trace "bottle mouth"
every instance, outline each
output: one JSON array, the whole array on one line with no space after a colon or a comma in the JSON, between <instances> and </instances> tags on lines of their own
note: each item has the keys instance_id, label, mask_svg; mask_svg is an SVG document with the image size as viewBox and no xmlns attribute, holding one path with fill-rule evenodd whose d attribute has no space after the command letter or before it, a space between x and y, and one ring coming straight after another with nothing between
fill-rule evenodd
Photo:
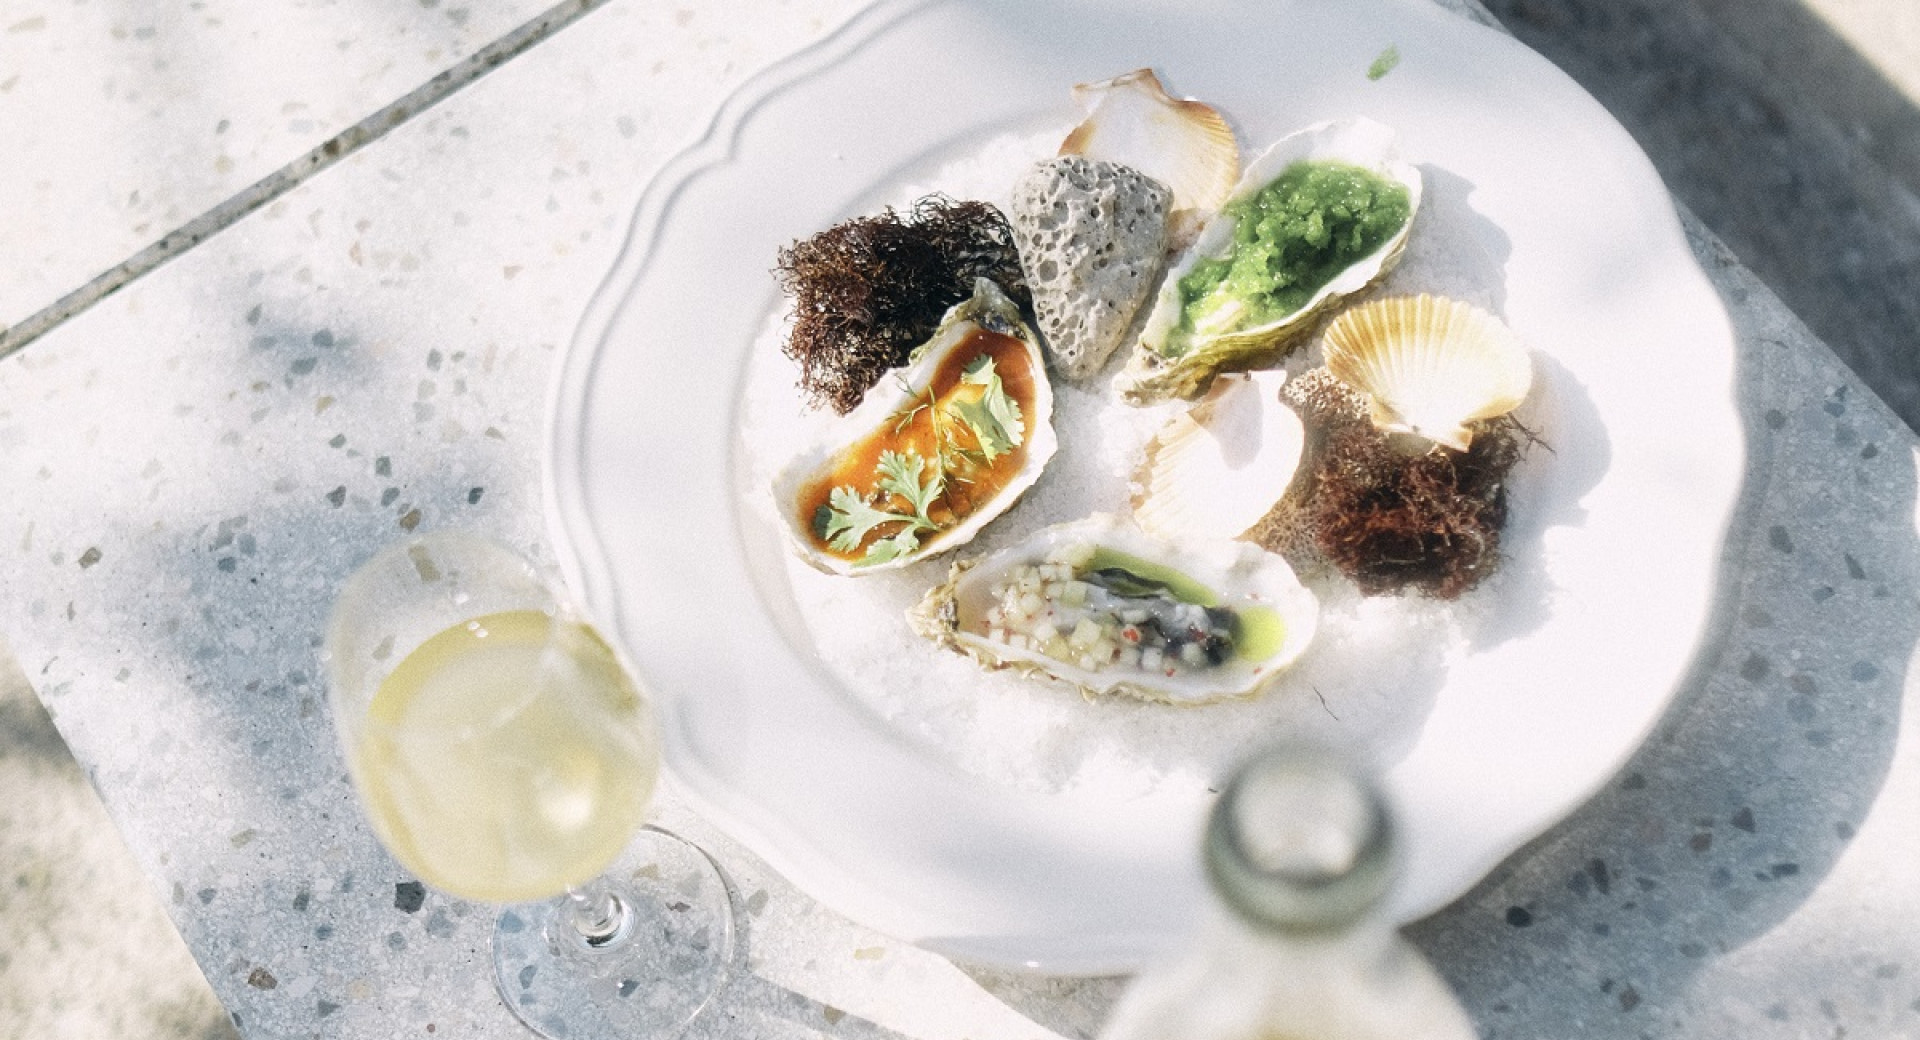
<instances>
[{"instance_id":1,"label":"bottle mouth","mask_svg":"<svg viewBox=\"0 0 1920 1040\"><path fill-rule=\"evenodd\" d=\"M1395 845L1392 821L1381 792L1353 760L1324 748L1283 745L1258 754L1235 771L1217 801L1207 824L1205 858L1208 877L1223 901L1253 923L1287 931L1306 932L1345 928L1377 908L1393 880Z\"/></svg>"}]
</instances>

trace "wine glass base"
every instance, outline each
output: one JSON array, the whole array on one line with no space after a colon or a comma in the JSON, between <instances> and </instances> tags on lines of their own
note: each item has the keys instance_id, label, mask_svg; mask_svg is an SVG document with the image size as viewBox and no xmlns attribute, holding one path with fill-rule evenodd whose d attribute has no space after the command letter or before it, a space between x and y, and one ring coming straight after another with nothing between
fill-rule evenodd
<instances>
[{"instance_id":1,"label":"wine glass base","mask_svg":"<svg viewBox=\"0 0 1920 1040\"><path fill-rule=\"evenodd\" d=\"M492 943L496 985L508 1006L533 1030L554 1040L661 1040L675 1036L708 1004L727 978L733 954L733 915L728 891L713 862L698 848L663 830L645 827L609 870L581 891L608 891L626 905L628 916L621 933L596 944L576 928L575 903L568 898L510 908L500 917Z\"/></svg>"}]
</instances>

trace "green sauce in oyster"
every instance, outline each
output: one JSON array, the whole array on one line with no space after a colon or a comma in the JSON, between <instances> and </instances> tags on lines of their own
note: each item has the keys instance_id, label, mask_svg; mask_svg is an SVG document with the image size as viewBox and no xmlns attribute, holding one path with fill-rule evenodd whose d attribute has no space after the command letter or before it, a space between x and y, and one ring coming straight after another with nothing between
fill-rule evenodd
<instances>
[{"instance_id":1,"label":"green sauce in oyster","mask_svg":"<svg viewBox=\"0 0 1920 1040\"><path fill-rule=\"evenodd\" d=\"M1080 569L1085 572L1117 572L1127 577L1132 585L1141 587L1134 595L1151 594L1150 586L1156 586L1178 601L1203 606L1213 606L1219 603L1218 593L1177 569L1102 544L1094 548L1090 558Z\"/></svg>"},{"instance_id":2,"label":"green sauce in oyster","mask_svg":"<svg viewBox=\"0 0 1920 1040\"><path fill-rule=\"evenodd\" d=\"M1220 597L1215 591L1180 570L1104 545L1094 548L1091 559L1076 571L1079 580L1100 586L1121 597L1147 601L1159 595L1178 602L1208 608L1207 617L1220 625L1228 655L1249 660L1263 660L1279 652L1286 639L1286 624L1279 611L1269 606L1242 604L1230 609L1220 607Z\"/></svg>"},{"instance_id":3,"label":"green sauce in oyster","mask_svg":"<svg viewBox=\"0 0 1920 1040\"><path fill-rule=\"evenodd\" d=\"M1220 218L1234 221L1233 243L1227 255L1201 260L1178 282L1180 315L1163 348L1164 357L1183 357L1196 336L1214 336L1271 323L1297 311L1343 270L1380 248L1411 219L1408 189L1355 165L1332 161L1296 161L1268 186L1225 207Z\"/></svg>"}]
</instances>

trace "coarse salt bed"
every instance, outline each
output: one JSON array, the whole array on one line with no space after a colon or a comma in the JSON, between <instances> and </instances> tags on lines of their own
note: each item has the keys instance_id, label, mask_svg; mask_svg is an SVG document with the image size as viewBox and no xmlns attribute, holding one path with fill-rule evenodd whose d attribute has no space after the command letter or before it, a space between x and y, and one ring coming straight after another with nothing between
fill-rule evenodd
<instances>
[{"instance_id":1,"label":"coarse salt bed","mask_svg":"<svg viewBox=\"0 0 1920 1040\"><path fill-rule=\"evenodd\" d=\"M838 678L846 693L938 758L989 783L1045 794L1092 790L1112 798L1151 794L1169 785L1205 785L1259 744L1283 736L1308 737L1352 748L1383 768L1405 754L1419 734L1451 663L1468 652L1507 583L1503 572L1452 604L1416 597L1363 598L1342 577L1304 575L1323 605L1318 637L1303 659L1256 699L1178 708L1120 698L1090 699L1067 685L984 668L918 637L907 627L905 612L945 577L952 563L1015 543L1042 527L1100 512L1126 512L1131 478L1148 440L1182 404L1134 408L1118 402L1108 383L1126 357L1122 349L1103 374L1084 387L1057 382L1053 421L1061 447L1040 481L1016 506L959 549L899 570L858 577L827 576L790 554L785 575L814 653ZM771 537L785 538L769 488L794 447L816 436L832 413L806 411L796 387L797 369L781 352L787 321L775 313L752 348L742 404L746 507ZM1441 292L1498 310L1502 237L1446 185L1431 185L1405 258L1382 292ZM1053 153L1066 127L1036 133L1002 135L877 197L899 209L932 192L1005 204L1026 166ZM1541 452L1534 452L1515 473L1511 485L1520 496ZM1317 348L1289 360L1295 372L1318 363Z\"/></svg>"}]
</instances>

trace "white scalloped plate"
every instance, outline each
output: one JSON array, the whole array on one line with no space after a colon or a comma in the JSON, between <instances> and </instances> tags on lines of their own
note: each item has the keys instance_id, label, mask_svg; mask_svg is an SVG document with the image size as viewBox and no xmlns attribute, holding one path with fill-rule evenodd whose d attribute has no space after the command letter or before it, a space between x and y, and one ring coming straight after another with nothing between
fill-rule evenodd
<instances>
[{"instance_id":1,"label":"white scalloped plate","mask_svg":"<svg viewBox=\"0 0 1920 1040\"><path fill-rule=\"evenodd\" d=\"M1526 547L1535 577L1515 584L1504 633L1452 663L1425 719L1385 778L1405 822L1406 876L1393 910L1404 921L1439 908L1587 798L1625 761L1666 707L1704 634L1722 537L1744 467L1729 319L1690 252L1667 192L1624 131L1567 77L1511 39L1417 0L947 0L886 0L824 41L757 76L724 104L702 140L668 164L645 192L624 251L588 309L552 391L547 503L569 581L617 636L661 702L668 768L694 805L821 901L870 926L960 959L1073 974L1130 970L1179 934L1204 896L1195 853L1204 789L1026 794L982 779L879 720L822 665L797 618L779 546L742 500L737 432L746 355L778 299L769 271L778 247L841 220L912 170L1001 130L1072 118L1068 87L1151 65L1177 90L1220 106L1250 147L1330 115L1365 115L1400 129L1405 152L1492 229L1480 245L1504 280L1503 313L1540 355L1553 456L1515 501L1509 544ZM1375 82L1365 72L1392 45L1399 65Z\"/></svg>"}]
</instances>

